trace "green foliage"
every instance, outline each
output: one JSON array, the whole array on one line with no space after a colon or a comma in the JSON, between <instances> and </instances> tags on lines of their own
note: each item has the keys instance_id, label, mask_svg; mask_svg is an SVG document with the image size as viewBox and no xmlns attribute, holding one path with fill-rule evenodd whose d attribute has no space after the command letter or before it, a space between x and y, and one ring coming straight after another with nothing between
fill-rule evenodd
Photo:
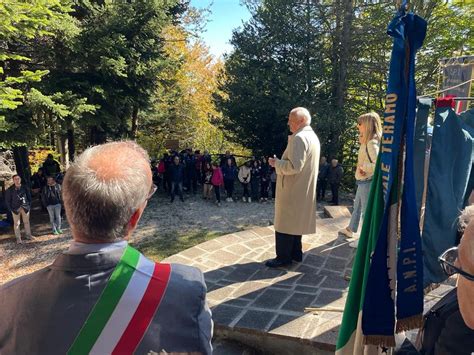
<instances>
[{"instance_id":1,"label":"green foliage","mask_svg":"<svg viewBox=\"0 0 474 355\"><path fill-rule=\"evenodd\" d=\"M158 77L158 83L153 100L153 105L149 110L142 112L140 118L142 125L137 139L153 156L157 156L164 151L164 144L168 139L179 140L181 148L195 147L193 149L207 150L212 153L221 153L226 150L242 153L242 148L226 138L217 125L222 119L222 113L218 111L213 100L213 95L218 92L218 74L222 67L222 62L212 58L207 47L192 32L195 28L199 28L203 18L192 8L184 14L183 23L186 25L170 26L164 31L165 43L164 49L170 64L164 68Z\"/></svg>"},{"instance_id":2,"label":"green foliage","mask_svg":"<svg viewBox=\"0 0 474 355\"><path fill-rule=\"evenodd\" d=\"M28 151L28 156L30 164L31 172L34 173L41 167L49 154L53 154L53 158L58 161L60 160L60 155L55 151L53 147L42 146L38 146Z\"/></svg>"},{"instance_id":3,"label":"green foliage","mask_svg":"<svg viewBox=\"0 0 474 355\"><path fill-rule=\"evenodd\" d=\"M114 137L135 137L138 127L138 112L149 108L161 71L170 64L163 51L164 40L162 36L163 28L168 25L177 14L173 12L178 1L107 1L101 5L81 4L81 12L84 14L80 24L81 31L70 54L71 66L69 76L75 79L75 91L79 92L97 107L95 115L89 118L86 126L96 126L107 131L107 135Z\"/></svg>"},{"instance_id":4,"label":"green foliage","mask_svg":"<svg viewBox=\"0 0 474 355\"><path fill-rule=\"evenodd\" d=\"M241 144L267 154L280 154L286 145L286 120L290 109L297 106L306 106L313 115L313 127L321 140L322 154L340 158L348 172L352 171L358 149L356 119L359 115L372 110L382 114L392 39L386 34L387 25L395 13L395 7L382 3L353 2L349 0L325 1L318 2L295 0L244 0L254 16L240 29L235 31L231 42L234 46L234 52L227 56L220 86L221 94L216 97L216 103L224 114L222 125ZM417 79L418 91L425 94L436 90L439 76L439 59L451 56L473 54L473 7L454 5L442 0L410 0L411 10L428 20L428 33L424 44L417 58Z\"/></svg>"},{"instance_id":5,"label":"green foliage","mask_svg":"<svg viewBox=\"0 0 474 355\"><path fill-rule=\"evenodd\" d=\"M209 240L215 239L223 234L214 231L202 230L194 231L178 233L175 232L171 233L156 234L151 237L133 244L137 248L143 252L146 256L157 262L158 262L170 256Z\"/></svg>"},{"instance_id":6,"label":"green foliage","mask_svg":"<svg viewBox=\"0 0 474 355\"><path fill-rule=\"evenodd\" d=\"M0 131L4 131L12 127L5 120L4 111L12 110L22 105L27 86L35 82L39 82L43 76L47 74L48 70L29 70L32 65L30 56L19 53L21 47L36 37L53 35L50 31L51 25L63 18L70 9L62 0L38 0L27 2L16 0L5 0L0 2L0 40L2 44L0 48Z\"/></svg>"}]
</instances>

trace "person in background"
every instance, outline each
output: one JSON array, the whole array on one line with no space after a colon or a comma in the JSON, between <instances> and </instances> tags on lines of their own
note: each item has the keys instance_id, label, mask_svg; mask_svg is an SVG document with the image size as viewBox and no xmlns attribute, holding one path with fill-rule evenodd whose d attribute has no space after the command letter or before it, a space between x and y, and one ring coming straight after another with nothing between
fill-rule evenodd
<instances>
[{"instance_id":1,"label":"person in background","mask_svg":"<svg viewBox=\"0 0 474 355\"><path fill-rule=\"evenodd\" d=\"M359 223L363 218L367 204L371 184L376 162L380 147L380 142L382 135L382 130L381 121L379 116L376 112L371 112L366 114L359 116L357 120L357 125L359 133L359 141L360 145L358 153L358 157L355 175L357 188L353 208L351 219L348 226L339 232L348 238L352 238L354 233L358 232ZM356 242L351 246L356 247Z\"/></svg>"},{"instance_id":2,"label":"person in background","mask_svg":"<svg viewBox=\"0 0 474 355\"><path fill-rule=\"evenodd\" d=\"M234 156L230 151L226 151L225 155L223 155L221 156L220 165L221 168L227 165L228 158L229 159L231 159L233 165L236 166L236 160Z\"/></svg>"},{"instance_id":3,"label":"person in background","mask_svg":"<svg viewBox=\"0 0 474 355\"><path fill-rule=\"evenodd\" d=\"M202 180L203 175L204 175L202 170L204 166L203 163L203 156L200 151L201 150L197 150L194 152L195 160L195 174L197 181L197 183L202 184L203 184L203 178Z\"/></svg>"},{"instance_id":4,"label":"person in background","mask_svg":"<svg viewBox=\"0 0 474 355\"><path fill-rule=\"evenodd\" d=\"M223 175L221 169L215 161L213 164L212 162L212 174L211 181L213 188L215 192L216 200L216 204L220 206L221 199L220 196L220 189L224 184L224 180Z\"/></svg>"},{"instance_id":5,"label":"person in background","mask_svg":"<svg viewBox=\"0 0 474 355\"><path fill-rule=\"evenodd\" d=\"M147 154L136 142L122 142L109 143L89 148L76 158L66 174L63 189L64 204L72 235L69 248L56 257L53 264L0 286L0 354L152 354L212 354L212 324L211 312L206 301L206 286L202 272L197 268L175 263L155 263L127 243L133 234L149 201L155 192Z\"/></svg>"},{"instance_id":6,"label":"person in background","mask_svg":"<svg viewBox=\"0 0 474 355\"><path fill-rule=\"evenodd\" d=\"M183 164L184 172L183 187L184 191L189 192L190 192L191 184L191 170L193 170L190 161L190 156L189 149L186 149L180 152L180 159L182 166Z\"/></svg>"},{"instance_id":7,"label":"person in background","mask_svg":"<svg viewBox=\"0 0 474 355\"><path fill-rule=\"evenodd\" d=\"M223 176L224 182L224 186L226 191L227 197L226 201L229 202L233 202L234 181L237 176L238 172L238 170L233 161L231 158L228 158L226 164L221 168Z\"/></svg>"},{"instance_id":8,"label":"person in background","mask_svg":"<svg viewBox=\"0 0 474 355\"><path fill-rule=\"evenodd\" d=\"M329 163L327 163L327 158L323 156L320 160L318 177L317 188L317 201L323 201L325 198L326 189L327 185L327 181L329 169Z\"/></svg>"},{"instance_id":9,"label":"person in background","mask_svg":"<svg viewBox=\"0 0 474 355\"><path fill-rule=\"evenodd\" d=\"M251 179L251 171L250 162L246 162L245 164L240 167L238 175L239 180L241 183L243 187L243 199L242 197L243 202L251 202L251 198L249 192L249 186Z\"/></svg>"},{"instance_id":10,"label":"person in background","mask_svg":"<svg viewBox=\"0 0 474 355\"><path fill-rule=\"evenodd\" d=\"M171 203L173 203L176 194L178 194L182 202L184 202L183 192L183 188L184 174L185 176L184 169L185 169L183 165L180 161L180 157L176 155L173 159L173 164L169 167L170 172L171 188Z\"/></svg>"},{"instance_id":11,"label":"person in background","mask_svg":"<svg viewBox=\"0 0 474 355\"><path fill-rule=\"evenodd\" d=\"M342 180L343 175L343 171L344 172L342 167L339 163L337 159L332 159L328 174L328 181L330 185L332 194L332 198L331 203L334 205L339 205L339 187Z\"/></svg>"},{"instance_id":12,"label":"person in background","mask_svg":"<svg viewBox=\"0 0 474 355\"><path fill-rule=\"evenodd\" d=\"M203 198L206 200L211 200L212 196L211 197L213 187L212 182L213 170L211 164L207 162L204 167L203 171L204 175L203 188Z\"/></svg>"},{"instance_id":13,"label":"person in background","mask_svg":"<svg viewBox=\"0 0 474 355\"><path fill-rule=\"evenodd\" d=\"M205 150L202 156L201 161L201 181L204 181L204 168L206 163L210 163L212 167L212 158L208 151L206 150Z\"/></svg>"},{"instance_id":14,"label":"person in background","mask_svg":"<svg viewBox=\"0 0 474 355\"><path fill-rule=\"evenodd\" d=\"M272 195L272 199L273 201L276 197L276 191L277 177L276 170L273 168L271 168L270 178L271 184Z\"/></svg>"},{"instance_id":15,"label":"person in background","mask_svg":"<svg viewBox=\"0 0 474 355\"><path fill-rule=\"evenodd\" d=\"M5 193L5 201L7 209L12 213L14 231L16 238L18 244L23 244L20 227L21 219L23 221L25 232L25 239L30 240L32 239L32 235L30 225L31 196L29 189L25 186L21 184L21 177L15 173L12 178L14 184L7 189Z\"/></svg>"},{"instance_id":16,"label":"person in background","mask_svg":"<svg viewBox=\"0 0 474 355\"><path fill-rule=\"evenodd\" d=\"M34 194L38 193L42 193L41 192L44 186L46 186L47 180L46 182L46 177L44 174L43 168L41 166L34 175L33 173L32 179L31 177L32 187L32 191Z\"/></svg>"},{"instance_id":17,"label":"person in background","mask_svg":"<svg viewBox=\"0 0 474 355\"><path fill-rule=\"evenodd\" d=\"M43 173L47 176L56 176L56 175L61 172L59 163L54 159L52 154L48 154L46 159L43 164Z\"/></svg>"},{"instance_id":18,"label":"person in background","mask_svg":"<svg viewBox=\"0 0 474 355\"><path fill-rule=\"evenodd\" d=\"M41 195L43 205L46 206L49 216L53 234L58 235L63 233L61 229L61 218L62 200L61 185L57 183L54 177L48 176L47 179L47 185L43 189Z\"/></svg>"},{"instance_id":19,"label":"person in background","mask_svg":"<svg viewBox=\"0 0 474 355\"><path fill-rule=\"evenodd\" d=\"M270 178L271 173L271 169L272 169L268 163L268 161L267 157L262 157L261 168L261 190L260 192L261 202L268 201L268 197L269 197L268 193L271 177ZM275 189L276 187L276 180L275 182ZM275 176L276 178L276 173Z\"/></svg>"},{"instance_id":20,"label":"person in background","mask_svg":"<svg viewBox=\"0 0 474 355\"><path fill-rule=\"evenodd\" d=\"M165 153L163 156L164 167L163 182L163 186L164 190L168 192L170 195L171 189L171 185L170 168L173 163L173 159L171 154Z\"/></svg>"},{"instance_id":21,"label":"person in background","mask_svg":"<svg viewBox=\"0 0 474 355\"><path fill-rule=\"evenodd\" d=\"M166 181L165 177L166 169L165 162L165 158L163 157L164 158L160 159L156 166L156 171L158 175L158 181L162 183L161 184L163 188L164 191L166 191Z\"/></svg>"},{"instance_id":22,"label":"person in background","mask_svg":"<svg viewBox=\"0 0 474 355\"><path fill-rule=\"evenodd\" d=\"M192 150L189 147L188 152L188 158L186 162L186 173L189 179L188 190L190 193L192 189L192 191L193 195L197 193L197 187L198 179L199 175L196 169L197 162L196 157Z\"/></svg>"},{"instance_id":23,"label":"person in background","mask_svg":"<svg viewBox=\"0 0 474 355\"><path fill-rule=\"evenodd\" d=\"M253 160L251 170L251 197L253 200L258 202L259 198L259 192L261 177L261 169L260 164L258 160Z\"/></svg>"},{"instance_id":24,"label":"person in background","mask_svg":"<svg viewBox=\"0 0 474 355\"><path fill-rule=\"evenodd\" d=\"M55 177L55 179L58 184L62 184L64 179L65 173L66 172L59 172Z\"/></svg>"},{"instance_id":25,"label":"person in background","mask_svg":"<svg viewBox=\"0 0 474 355\"><path fill-rule=\"evenodd\" d=\"M225 166L227 165L227 160L231 159L234 166L237 166L237 161L236 163L235 158L233 154L232 155L228 149L225 153L225 155L221 155L221 160L220 165L221 169Z\"/></svg>"}]
</instances>

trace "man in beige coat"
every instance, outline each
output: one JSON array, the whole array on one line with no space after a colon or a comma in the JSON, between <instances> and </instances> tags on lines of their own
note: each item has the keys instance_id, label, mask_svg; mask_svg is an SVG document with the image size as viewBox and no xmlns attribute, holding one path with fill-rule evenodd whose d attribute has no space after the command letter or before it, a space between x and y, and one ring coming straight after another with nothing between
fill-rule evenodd
<instances>
[{"instance_id":1,"label":"man in beige coat","mask_svg":"<svg viewBox=\"0 0 474 355\"><path fill-rule=\"evenodd\" d=\"M277 175L277 188L275 206L275 218L274 222L275 230L276 258L266 262L267 267L278 267L291 264L293 260L298 262L302 261L302 245L301 241L302 235L316 233L316 189L320 152L320 145L318 137L310 126L311 116L307 109L299 107L292 110L289 115L288 124L292 134L288 139L288 143L281 159L269 159L269 164L275 168Z\"/></svg>"}]
</instances>

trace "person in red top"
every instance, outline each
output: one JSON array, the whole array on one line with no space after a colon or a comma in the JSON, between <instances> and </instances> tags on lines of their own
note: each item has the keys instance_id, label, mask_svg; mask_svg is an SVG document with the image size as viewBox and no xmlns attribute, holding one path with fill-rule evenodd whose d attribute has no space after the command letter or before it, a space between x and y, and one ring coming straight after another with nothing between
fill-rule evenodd
<instances>
[{"instance_id":1,"label":"person in red top","mask_svg":"<svg viewBox=\"0 0 474 355\"><path fill-rule=\"evenodd\" d=\"M217 205L220 205L220 187L223 186L224 182L223 175L221 170L217 163L214 162L212 165L213 171L211 182L215 192Z\"/></svg>"}]
</instances>

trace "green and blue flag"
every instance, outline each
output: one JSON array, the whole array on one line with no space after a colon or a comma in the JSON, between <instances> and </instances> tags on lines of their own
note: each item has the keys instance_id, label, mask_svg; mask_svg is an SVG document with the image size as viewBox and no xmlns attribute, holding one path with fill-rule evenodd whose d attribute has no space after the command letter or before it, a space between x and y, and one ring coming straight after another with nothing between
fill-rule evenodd
<instances>
[{"instance_id":1,"label":"green and blue flag","mask_svg":"<svg viewBox=\"0 0 474 355\"><path fill-rule=\"evenodd\" d=\"M415 66L415 53L421 46L425 37L427 24L423 19L411 13L406 13L406 3L404 3L388 27L388 33L393 39L393 45L386 96L381 151L378 158L356 256L354 262L350 286L337 346L337 354L351 354L376 353L382 348L395 346L395 332L415 328L421 324L423 308L423 264L416 198L413 159L416 106L416 92L414 76Z\"/></svg>"}]
</instances>

